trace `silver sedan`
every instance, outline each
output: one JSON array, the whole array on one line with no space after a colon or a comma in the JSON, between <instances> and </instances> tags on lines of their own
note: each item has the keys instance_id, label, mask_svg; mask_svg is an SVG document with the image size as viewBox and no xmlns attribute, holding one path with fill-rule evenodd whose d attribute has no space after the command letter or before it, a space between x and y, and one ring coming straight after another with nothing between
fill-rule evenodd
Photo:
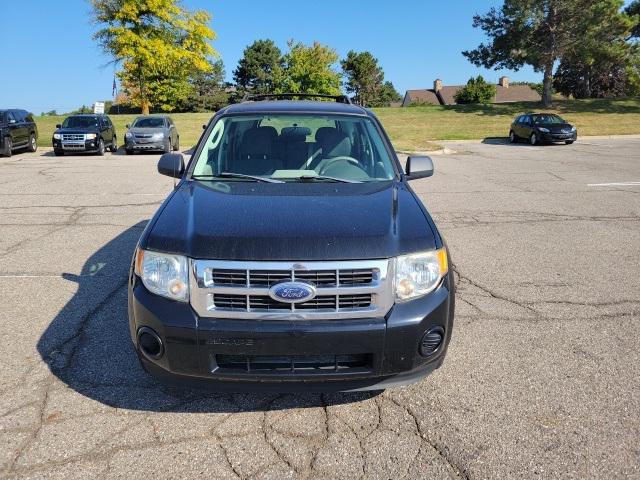
<instances>
[{"instance_id":1,"label":"silver sedan","mask_svg":"<svg viewBox=\"0 0 640 480\"><path fill-rule=\"evenodd\" d=\"M136 118L132 125L127 125L128 130L125 136L125 149L127 154L132 154L138 151L162 151L166 153L179 150L179 134L173 121L169 116L159 115L152 116L141 116Z\"/></svg>"}]
</instances>

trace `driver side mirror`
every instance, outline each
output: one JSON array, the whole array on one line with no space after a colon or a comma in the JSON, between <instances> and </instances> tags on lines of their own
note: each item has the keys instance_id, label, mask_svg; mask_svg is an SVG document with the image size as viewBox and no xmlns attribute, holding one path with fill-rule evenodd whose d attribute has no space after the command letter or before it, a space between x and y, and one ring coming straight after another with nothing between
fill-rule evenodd
<instances>
[{"instance_id":1,"label":"driver side mirror","mask_svg":"<svg viewBox=\"0 0 640 480\"><path fill-rule=\"evenodd\" d=\"M58 129L62 128L62 125L60 124L56 124L56 128Z\"/></svg>"},{"instance_id":2,"label":"driver side mirror","mask_svg":"<svg viewBox=\"0 0 640 480\"><path fill-rule=\"evenodd\" d=\"M125 126L128 130L130 128L130 124L126 124Z\"/></svg>"},{"instance_id":3,"label":"driver side mirror","mask_svg":"<svg viewBox=\"0 0 640 480\"><path fill-rule=\"evenodd\" d=\"M434 171L434 167L432 159L428 156L408 156L406 163L406 175L408 180L411 180L429 177L433 175Z\"/></svg>"},{"instance_id":4,"label":"driver side mirror","mask_svg":"<svg viewBox=\"0 0 640 480\"><path fill-rule=\"evenodd\" d=\"M158 162L157 168L159 173L165 175L175 178L180 178L182 175L185 169L184 159L182 154L178 153L164 153L160 158Z\"/></svg>"}]
</instances>

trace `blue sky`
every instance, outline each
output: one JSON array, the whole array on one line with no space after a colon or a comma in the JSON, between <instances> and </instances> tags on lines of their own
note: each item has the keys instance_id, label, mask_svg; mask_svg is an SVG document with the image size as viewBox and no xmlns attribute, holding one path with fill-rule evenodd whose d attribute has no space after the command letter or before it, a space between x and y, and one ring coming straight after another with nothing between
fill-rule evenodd
<instances>
[{"instance_id":1,"label":"blue sky","mask_svg":"<svg viewBox=\"0 0 640 480\"><path fill-rule=\"evenodd\" d=\"M378 58L387 76L401 93L410 88L430 88L435 78L442 78L445 84L463 84L470 76L480 74L494 81L504 73L514 80L541 81L541 76L527 67L517 72L483 70L471 65L461 54L462 50L475 47L482 39L482 33L471 26L473 14L486 12L491 6L502 4L497 0L456 0L438 1L428 0L394 1L365 0L308 2L284 0L262 1L182 0L189 9L205 9L213 14L212 26L219 37L212 44L224 60L229 80L245 47L257 38L272 38L284 51L288 38L308 43L317 40L336 49L341 58L350 50L369 50ZM0 34L0 43L3 47L3 65L9 65L0 76L0 108L25 108L37 114L53 109L63 112L98 100L110 98L114 71L91 37L96 27L90 23L90 5L84 0L30 0L14 1L0 0L0 18L4 19Z\"/></svg>"}]
</instances>

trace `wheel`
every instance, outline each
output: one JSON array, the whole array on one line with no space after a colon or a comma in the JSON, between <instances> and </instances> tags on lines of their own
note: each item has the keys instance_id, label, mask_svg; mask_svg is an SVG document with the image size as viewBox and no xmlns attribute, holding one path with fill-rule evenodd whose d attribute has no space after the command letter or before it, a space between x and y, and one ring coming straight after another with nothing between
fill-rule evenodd
<instances>
[{"instance_id":1,"label":"wheel","mask_svg":"<svg viewBox=\"0 0 640 480\"><path fill-rule=\"evenodd\" d=\"M58 149L54 149L54 155L57 156L64 156L64 150Z\"/></svg>"},{"instance_id":2,"label":"wheel","mask_svg":"<svg viewBox=\"0 0 640 480\"><path fill-rule=\"evenodd\" d=\"M509 142L512 143L516 143L518 139L518 138L513 131L510 131L509 134Z\"/></svg>"},{"instance_id":3,"label":"wheel","mask_svg":"<svg viewBox=\"0 0 640 480\"><path fill-rule=\"evenodd\" d=\"M176 139L176 141L173 147L174 152L175 151L179 151L179 136L177 136Z\"/></svg>"},{"instance_id":4,"label":"wheel","mask_svg":"<svg viewBox=\"0 0 640 480\"><path fill-rule=\"evenodd\" d=\"M104 141L101 137L99 140L98 146L97 155L102 156L104 155L105 151L105 146Z\"/></svg>"},{"instance_id":5,"label":"wheel","mask_svg":"<svg viewBox=\"0 0 640 480\"><path fill-rule=\"evenodd\" d=\"M3 155L3 156L10 157L12 156L12 150L13 146L12 145L12 141L11 137L6 137L5 140L5 151Z\"/></svg>"},{"instance_id":6,"label":"wheel","mask_svg":"<svg viewBox=\"0 0 640 480\"><path fill-rule=\"evenodd\" d=\"M134 154L134 150L132 149L127 149L129 148L125 149L126 154L128 155L132 155Z\"/></svg>"},{"instance_id":7,"label":"wheel","mask_svg":"<svg viewBox=\"0 0 640 480\"><path fill-rule=\"evenodd\" d=\"M574 140L567 140L566 139L565 144L569 145L574 143Z\"/></svg>"},{"instance_id":8,"label":"wheel","mask_svg":"<svg viewBox=\"0 0 640 480\"><path fill-rule=\"evenodd\" d=\"M165 142L163 150L165 154L170 152L172 147L171 146L171 140L169 139L168 138Z\"/></svg>"},{"instance_id":9,"label":"wheel","mask_svg":"<svg viewBox=\"0 0 640 480\"><path fill-rule=\"evenodd\" d=\"M112 144L109 149L110 151L110 152L114 153L117 152L118 148L117 143L117 139L114 135L113 139Z\"/></svg>"},{"instance_id":10,"label":"wheel","mask_svg":"<svg viewBox=\"0 0 640 480\"><path fill-rule=\"evenodd\" d=\"M538 143L538 139L536 133L532 133L529 139L529 143L532 145L537 145Z\"/></svg>"},{"instance_id":11,"label":"wheel","mask_svg":"<svg viewBox=\"0 0 640 480\"><path fill-rule=\"evenodd\" d=\"M28 151L32 153L36 152L37 148L37 139L34 133L32 133L29 138Z\"/></svg>"}]
</instances>

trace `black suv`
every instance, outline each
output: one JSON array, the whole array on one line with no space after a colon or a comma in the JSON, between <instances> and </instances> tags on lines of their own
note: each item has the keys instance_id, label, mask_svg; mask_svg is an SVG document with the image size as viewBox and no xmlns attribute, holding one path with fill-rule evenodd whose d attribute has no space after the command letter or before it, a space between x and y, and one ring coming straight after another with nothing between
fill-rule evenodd
<instances>
[{"instance_id":1,"label":"black suv","mask_svg":"<svg viewBox=\"0 0 640 480\"><path fill-rule=\"evenodd\" d=\"M59 156L65 154L65 152L84 152L95 153L103 156L107 147L112 152L116 152L118 148L115 127L108 116L100 114L80 114L67 117L62 124L58 124L52 138L52 142L55 155Z\"/></svg>"},{"instance_id":2,"label":"black suv","mask_svg":"<svg viewBox=\"0 0 640 480\"><path fill-rule=\"evenodd\" d=\"M0 110L0 155L11 156L13 151L21 148L25 148L31 152L35 152L37 148L38 130L32 114L24 110L16 109L10 109L6 110Z\"/></svg>"},{"instance_id":3,"label":"black suv","mask_svg":"<svg viewBox=\"0 0 640 480\"><path fill-rule=\"evenodd\" d=\"M554 114L533 113L529 113L516 118L511 125L509 135L509 141L514 144L520 139L526 139L531 145L535 145L543 143L562 142L567 144L571 144L577 140L577 129L559 116Z\"/></svg>"},{"instance_id":4,"label":"black suv","mask_svg":"<svg viewBox=\"0 0 640 480\"><path fill-rule=\"evenodd\" d=\"M258 390L309 391L378 389L415 382L442 364L452 331L454 312L454 281L447 248L427 210L407 181L433 175L433 163L429 157L409 157L404 171L389 140L375 114L340 97L331 101L272 100L269 96L263 101L248 101L221 109L210 121L186 167L181 153L166 153L159 159L158 172L181 179L145 228L134 254L129 279L129 318L131 338L144 368L165 381L232 391Z\"/></svg>"}]
</instances>

